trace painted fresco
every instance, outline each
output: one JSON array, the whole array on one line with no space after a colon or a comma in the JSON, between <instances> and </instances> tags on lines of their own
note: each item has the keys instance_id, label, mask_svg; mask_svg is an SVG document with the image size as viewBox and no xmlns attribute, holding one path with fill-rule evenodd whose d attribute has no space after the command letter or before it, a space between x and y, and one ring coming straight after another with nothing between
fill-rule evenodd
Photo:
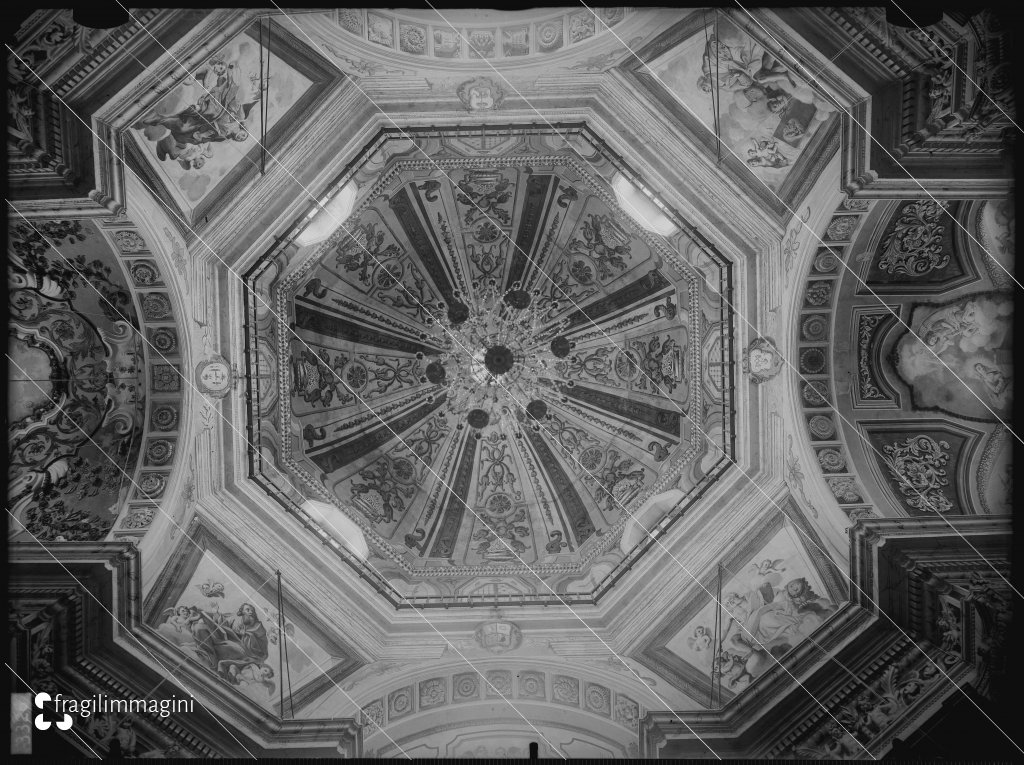
<instances>
[{"instance_id":1,"label":"painted fresco","mask_svg":"<svg viewBox=\"0 0 1024 765\"><path fill-rule=\"evenodd\" d=\"M206 551L176 602L159 616L157 632L187 655L193 657L243 694L269 709L279 700L279 685L283 674L279 657L280 630L278 624L278 612L269 599L276 596L275 584L271 580L256 592L240 590L237 579L223 563ZM285 628L288 644L288 665L293 692L334 665L329 655L298 627L286 620Z\"/></svg>"},{"instance_id":2,"label":"painted fresco","mask_svg":"<svg viewBox=\"0 0 1024 765\"><path fill-rule=\"evenodd\" d=\"M716 604L713 599L678 633L667 644L668 649L704 673L715 683L721 678L722 687L734 693L742 691L755 679L775 665L776 661L808 636L834 612L837 606L825 594L825 588L798 539L799 533L785 525L755 555L732 568L722 567L720 626L716 642ZM713 594L719 583L713 582L709 588Z\"/></svg>"},{"instance_id":3,"label":"painted fresco","mask_svg":"<svg viewBox=\"0 0 1024 765\"><path fill-rule=\"evenodd\" d=\"M708 25L650 64L657 77L682 104L713 131L716 119L712 96L717 100L721 138L758 178L777 192L815 134L835 110L821 98L785 62L727 19L720 18L716 25L710 16Z\"/></svg>"},{"instance_id":4,"label":"painted fresco","mask_svg":"<svg viewBox=\"0 0 1024 765\"><path fill-rule=\"evenodd\" d=\"M407 570L392 580L403 592L425 577L433 588L439 565L457 582L450 590L465 598L513 570L527 574L526 565L579 566L558 581L570 593L586 592L595 585L593 559L614 566L618 535L634 508L671 486L708 446L686 412L697 411L713 434L733 425L720 417L725 370L715 338L726 329L715 300L676 253L622 212L604 182L585 175L570 154L552 156L547 135L508 136L504 128L485 135L421 135L425 153L443 158L444 176L423 178L420 161L398 156L382 165L386 186L370 186L343 229L290 257L298 264L280 281L270 268L253 288L276 297L276 315L261 319L250 338L293 337L269 358L261 348L258 363L275 366L284 396L259 413L260 429L281 469L330 493L332 504L363 528L369 546ZM408 149L390 140L376 157ZM281 482L276 469L262 475L273 486ZM536 577L521 586L532 597ZM490 367L496 350L505 367ZM713 387L718 398L708 403L705 389ZM492 157L498 146L516 154ZM715 480L708 471L695 480Z\"/></svg>"},{"instance_id":5,"label":"painted fresco","mask_svg":"<svg viewBox=\"0 0 1024 765\"><path fill-rule=\"evenodd\" d=\"M145 406L144 351L131 298L116 257L94 223L75 220L44 220L29 224L12 221L9 237L8 278L10 316L8 378L8 507L21 523L10 523L11 534L22 530L21 522L38 539L58 541L97 541L107 534L129 489L140 448ZM60 250L48 246L44 236Z\"/></svg>"},{"instance_id":6,"label":"painted fresco","mask_svg":"<svg viewBox=\"0 0 1024 765\"><path fill-rule=\"evenodd\" d=\"M263 49L264 84L261 89L261 45L252 35L240 34L155 105L154 109L135 123L133 127L149 162L167 182L167 187L183 209L191 211L241 162L257 162L253 158L245 159L248 152L259 145L265 131L261 103L265 100L267 132L296 102L312 83L279 57L276 50ZM270 76L266 76L268 57L270 61Z\"/></svg>"},{"instance_id":7,"label":"painted fresco","mask_svg":"<svg viewBox=\"0 0 1024 765\"><path fill-rule=\"evenodd\" d=\"M898 342L896 349L896 365L899 375L912 389L914 407L921 409L934 409L969 418L988 421L1011 416L1013 379L1012 340L1013 301L1008 295L992 294L971 296L945 305L917 305L912 311L910 325L913 333L906 333Z\"/></svg>"}]
</instances>

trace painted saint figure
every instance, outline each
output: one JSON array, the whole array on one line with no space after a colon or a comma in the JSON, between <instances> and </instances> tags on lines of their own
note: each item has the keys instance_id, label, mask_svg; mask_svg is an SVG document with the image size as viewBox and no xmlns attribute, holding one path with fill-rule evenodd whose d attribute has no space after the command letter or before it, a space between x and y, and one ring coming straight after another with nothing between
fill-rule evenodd
<instances>
[{"instance_id":1,"label":"painted saint figure","mask_svg":"<svg viewBox=\"0 0 1024 765\"><path fill-rule=\"evenodd\" d=\"M154 114L141 120L133 126L137 129L162 125L169 133L156 141L157 156L161 160L175 160L185 169L200 169L212 155L211 143L227 141L246 142L250 136L245 122L251 109L262 97L261 88L246 81L237 65L227 63L223 57L215 56L209 60L207 68L201 70L185 84L199 84L199 94L195 103L174 114Z\"/></svg>"},{"instance_id":2,"label":"painted saint figure","mask_svg":"<svg viewBox=\"0 0 1024 765\"><path fill-rule=\"evenodd\" d=\"M197 654L207 662L210 667L226 677L231 677L231 671L252 664L262 664L268 657L268 634L251 603L243 603L233 617L215 612L200 612L204 622L193 630Z\"/></svg>"},{"instance_id":3,"label":"painted saint figure","mask_svg":"<svg viewBox=\"0 0 1024 765\"><path fill-rule=\"evenodd\" d=\"M748 682L762 674L801 639L809 634L837 609L828 599L818 596L803 576L789 581L777 592L770 581L763 582L759 587L744 594L733 592L726 594L723 604L730 617L723 631L721 646L723 653L728 654L731 680L734 685L741 681Z\"/></svg>"}]
</instances>

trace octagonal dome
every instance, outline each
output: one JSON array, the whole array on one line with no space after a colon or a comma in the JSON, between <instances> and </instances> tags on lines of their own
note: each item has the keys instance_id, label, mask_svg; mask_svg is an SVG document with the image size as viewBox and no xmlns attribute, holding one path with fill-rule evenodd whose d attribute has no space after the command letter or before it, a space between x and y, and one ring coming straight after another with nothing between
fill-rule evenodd
<instances>
[{"instance_id":1,"label":"octagonal dome","mask_svg":"<svg viewBox=\"0 0 1024 765\"><path fill-rule=\"evenodd\" d=\"M250 270L250 282L262 300L251 301L249 348L252 412L261 453L254 455L254 478L398 605L440 600L450 605L551 600L554 590L568 601L592 601L654 541L623 542L623 531L639 509L646 527L663 532L724 469L730 427L728 376L730 317L719 296L730 278L726 263L669 210L678 230L668 238L653 233L625 213L611 187L642 183L584 127L511 127L381 133L335 182L334 190L359 186L355 210L324 242L302 244L310 215ZM363 561L328 513L302 512L305 497L327 503L361 528L371 554Z\"/></svg>"}]
</instances>

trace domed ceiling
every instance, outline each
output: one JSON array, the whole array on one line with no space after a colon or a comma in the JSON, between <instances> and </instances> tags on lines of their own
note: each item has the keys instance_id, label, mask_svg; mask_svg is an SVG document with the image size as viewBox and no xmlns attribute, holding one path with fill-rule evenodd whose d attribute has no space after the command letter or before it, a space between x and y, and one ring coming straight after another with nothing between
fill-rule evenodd
<instances>
[{"instance_id":1,"label":"domed ceiling","mask_svg":"<svg viewBox=\"0 0 1024 765\"><path fill-rule=\"evenodd\" d=\"M551 599L553 589L585 600L644 548L623 549L619 539L630 515L653 496L675 489L661 521L678 518L720 470L699 463L724 461L723 452L704 438L727 444L729 317L717 297L729 275L722 259L678 230L667 240L641 227L622 211L608 181L630 171L596 151L585 128L571 130L578 154L554 130L487 129L383 138L374 143L336 187L353 178L360 184L358 209L321 244L277 246L254 269L252 283L269 305L253 301L249 355L254 369L253 421L263 450L254 460L255 477L292 512L308 498L330 503L361 527L371 552L368 569L381 591L466 605L490 598ZM317 534L347 543L330 513L315 517L298 512ZM690 261L703 251L701 272ZM675 490L684 474L688 493Z\"/></svg>"}]
</instances>

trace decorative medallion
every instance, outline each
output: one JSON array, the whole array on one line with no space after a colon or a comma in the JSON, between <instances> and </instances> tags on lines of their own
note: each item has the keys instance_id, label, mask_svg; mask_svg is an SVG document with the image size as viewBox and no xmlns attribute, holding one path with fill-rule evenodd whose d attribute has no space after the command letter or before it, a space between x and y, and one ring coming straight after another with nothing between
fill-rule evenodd
<instances>
[{"instance_id":1,"label":"decorative medallion","mask_svg":"<svg viewBox=\"0 0 1024 765\"><path fill-rule=\"evenodd\" d=\"M524 670L518 673L518 698L535 699L543 700L546 699L546 689L545 674L541 672L529 671Z\"/></svg>"},{"instance_id":2,"label":"decorative medallion","mask_svg":"<svg viewBox=\"0 0 1024 765\"><path fill-rule=\"evenodd\" d=\"M342 8L337 11L340 26L347 31L360 36L362 35L363 25L363 12L361 9L349 8Z\"/></svg>"},{"instance_id":3,"label":"decorative medallion","mask_svg":"<svg viewBox=\"0 0 1024 765\"><path fill-rule=\"evenodd\" d=\"M541 52L551 52L562 47L563 41L563 21L561 17L538 25L537 32L538 47Z\"/></svg>"},{"instance_id":4,"label":"decorative medallion","mask_svg":"<svg viewBox=\"0 0 1024 765\"><path fill-rule=\"evenodd\" d=\"M399 42L400 40L400 49L404 52L419 55L426 54L427 32L426 28L416 25L400 23L399 27L400 31Z\"/></svg>"},{"instance_id":5,"label":"decorative medallion","mask_svg":"<svg viewBox=\"0 0 1024 765\"><path fill-rule=\"evenodd\" d=\"M629 729L638 729L640 713L639 704L630 698L617 692L615 695L614 718L617 723Z\"/></svg>"},{"instance_id":6,"label":"decorative medallion","mask_svg":"<svg viewBox=\"0 0 1024 765\"><path fill-rule=\"evenodd\" d=\"M580 700L580 683L578 679L570 676L559 675L555 675L552 680L552 700L557 703L564 704L571 706L579 706Z\"/></svg>"},{"instance_id":7,"label":"decorative medallion","mask_svg":"<svg viewBox=\"0 0 1024 765\"><path fill-rule=\"evenodd\" d=\"M143 316L146 321L157 321L169 318L172 314L172 309L169 297L166 293L146 293L141 298Z\"/></svg>"},{"instance_id":8,"label":"decorative medallion","mask_svg":"<svg viewBox=\"0 0 1024 765\"><path fill-rule=\"evenodd\" d=\"M474 633L474 638L480 647L492 653L499 654L514 650L520 646L522 639L522 634L518 626L511 622L498 620L499 621L486 622L478 626Z\"/></svg>"},{"instance_id":9,"label":"decorative medallion","mask_svg":"<svg viewBox=\"0 0 1024 765\"><path fill-rule=\"evenodd\" d=\"M447 703L447 677L438 677L419 682L419 709L423 710L441 706Z\"/></svg>"},{"instance_id":10,"label":"decorative medallion","mask_svg":"<svg viewBox=\"0 0 1024 765\"><path fill-rule=\"evenodd\" d=\"M133 254L148 251L147 245L141 235L134 231L130 230L114 232L113 237L119 251L123 254Z\"/></svg>"},{"instance_id":11,"label":"decorative medallion","mask_svg":"<svg viewBox=\"0 0 1024 765\"><path fill-rule=\"evenodd\" d=\"M151 420L152 426L161 431L171 431L177 429L179 417L179 411L177 405L165 404L161 404L154 407L151 414Z\"/></svg>"},{"instance_id":12,"label":"decorative medallion","mask_svg":"<svg viewBox=\"0 0 1024 765\"><path fill-rule=\"evenodd\" d=\"M122 528L135 529L146 528L151 524L156 512L156 507L152 506L147 506L143 507L131 507L121 525Z\"/></svg>"},{"instance_id":13,"label":"decorative medallion","mask_svg":"<svg viewBox=\"0 0 1024 765\"><path fill-rule=\"evenodd\" d=\"M822 470L827 473L837 473L846 471L847 467L847 463L845 458L841 451L837 448L826 448L817 451L817 458Z\"/></svg>"},{"instance_id":14,"label":"decorative medallion","mask_svg":"<svg viewBox=\"0 0 1024 765\"><path fill-rule=\"evenodd\" d=\"M820 380L805 381L801 386L801 394L806 404L813 407L829 405L830 399L827 382Z\"/></svg>"},{"instance_id":15,"label":"decorative medallion","mask_svg":"<svg viewBox=\"0 0 1024 765\"><path fill-rule=\"evenodd\" d=\"M857 225L859 220L858 216L841 215L833 217L828 226L825 233L825 239L831 241L849 241L851 236Z\"/></svg>"},{"instance_id":16,"label":"decorative medallion","mask_svg":"<svg viewBox=\"0 0 1024 765\"><path fill-rule=\"evenodd\" d=\"M584 687L584 708L588 711L592 713L611 717L611 693L609 689L598 684L587 682Z\"/></svg>"},{"instance_id":17,"label":"decorative medallion","mask_svg":"<svg viewBox=\"0 0 1024 765\"><path fill-rule=\"evenodd\" d=\"M569 16L569 39L570 43L575 43L580 42L595 35L595 18L593 14L588 11L573 14Z\"/></svg>"},{"instance_id":18,"label":"decorative medallion","mask_svg":"<svg viewBox=\"0 0 1024 765\"><path fill-rule=\"evenodd\" d=\"M497 41L496 30L492 29L476 29L469 31L468 38L469 58L485 59L494 58Z\"/></svg>"},{"instance_id":19,"label":"decorative medallion","mask_svg":"<svg viewBox=\"0 0 1024 765\"><path fill-rule=\"evenodd\" d=\"M833 249L823 248L818 251L814 258L812 265L814 271L820 274L830 274L835 272L838 268L841 261Z\"/></svg>"},{"instance_id":20,"label":"decorative medallion","mask_svg":"<svg viewBox=\"0 0 1024 765\"><path fill-rule=\"evenodd\" d=\"M433 52L436 57L445 58L458 58L461 53L462 38L457 31L449 28L433 28Z\"/></svg>"},{"instance_id":21,"label":"decorative medallion","mask_svg":"<svg viewBox=\"0 0 1024 765\"><path fill-rule=\"evenodd\" d=\"M154 262L146 260L134 260L130 262L129 270L132 278L136 286L143 287L148 287L161 282L161 276L158 268Z\"/></svg>"},{"instance_id":22,"label":"decorative medallion","mask_svg":"<svg viewBox=\"0 0 1024 765\"><path fill-rule=\"evenodd\" d=\"M452 679L453 702L475 700L479 699L481 682L479 675L475 672L456 674Z\"/></svg>"},{"instance_id":23,"label":"decorative medallion","mask_svg":"<svg viewBox=\"0 0 1024 765\"><path fill-rule=\"evenodd\" d=\"M146 464L154 466L162 466L170 462L173 456L175 441L167 439L152 439L147 442L145 454Z\"/></svg>"},{"instance_id":24,"label":"decorative medallion","mask_svg":"<svg viewBox=\"0 0 1024 765\"><path fill-rule=\"evenodd\" d=\"M181 390L181 374L180 367L175 364L154 364L151 368L150 378L153 392L177 392Z\"/></svg>"},{"instance_id":25,"label":"decorative medallion","mask_svg":"<svg viewBox=\"0 0 1024 765\"><path fill-rule=\"evenodd\" d=\"M783 360L773 339L764 337L758 337L750 343L743 356L743 369L750 377L752 383L762 383L776 376L782 368Z\"/></svg>"},{"instance_id":26,"label":"decorative medallion","mask_svg":"<svg viewBox=\"0 0 1024 765\"><path fill-rule=\"evenodd\" d=\"M485 687L487 697L499 697L512 698L512 673L508 670L489 670L486 674L486 680Z\"/></svg>"},{"instance_id":27,"label":"decorative medallion","mask_svg":"<svg viewBox=\"0 0 1024 765\"><path fill-rule=\"evenodd\" d=\"M413 711L413 704L412 697L413 689L411 685L406 687L392 692L388 695L387 702L387 712L389 721L408 715Z\"/></svg>"},{"instance_id":28,"label":"decorative medallion","mask_svg":"<svg viewBox=\"0 0 1024 765\"><path fill-rule=\"evenodd\" d=\"M167 476L163 473L143 473L140 478L137 484L136 495L136 499L148 499L153 500L158 499L162 496L166 486Z\"/></svg>"},{"instance_id":29,"label":"decorative medallion","mask_svg":"<svg viewBox=\"0 0 1024 765\"><path fill-rule=\"evenodd\" d=\"M830 302L833 290L833 283L829 280L816 280L810 282L805 293L805 301L808 306L814 308L819 308L827 306Z\"/></svg>"},{"instance_id":30,"label":"decorative medallion","mask_svg":"<svg viewBox=\"0 0 1024 765\"><path fill-rule=\"evenodd\" d=\"M392 19L369 11L367 14L367 39L371 42L387 47L394 47L394 23Z\"/></svg>"},{"instance_id":31,"label":"decorative medallion","mask_svg":"<svg viewBox=\"0 0 1024 765\"><path fill-rule=\"evenodd\" d=\"M482 111L491 111L499 108L504 98L504 90L488 77L479 77L459 84L456 92L466 109L471 112ZM493 238L483 238L484 242L493 241Z\"/></svg>"},{"instance_id":32,"label":"decorative medallion","mask_svg":"<svg viewBox=\"0 0 1024 765\"><path fill-rule=\"evenodd\" d=\"M178 352L178 338L176 329L167 327L152 329L147 329L147 335L149 341L156 352L163 355L174 354Z\"/></svg>"},{"instance_id":33,"label":"decorative medallion","mask_svg":"<svg viewBox=\"0 0 1024 765\"><path fill-rule=\"evenodd\" d=\"M802 374L821 374L825 373L827 365L827 358L824 348L815 347L802 349L799 358L799 369Z\"/></svg>"},{"instance_id":34,"label":"decorative medallion","mask_svg":"<svg viewBox=\"0 0 1024 765\"><path fill-rule=\"evenodd\" d=\"M829 477L825 479L836 500L841 504L852 504L864 502L860 491L854 479L850 477L841 476L839 477Z\"/></svg>"},{"instance_id":35,"label":"decorative medallion","mask_svg":"<svg viewBox=\"0 0 1024 765\"><path fill-rule=\"evenodd\" d=\"M520 27L506 27L502 29L502 35L503 55L506 57L511 57L527 55L530 53L529 26L522 26Z\"/></svg>"},{"instance_id":36,"label":"decorative medallion","mask_svg":"<svg viewBox=\"0 0 1024 765\"><path fill-rule=\"evenodd\" d=\"M829 321L826 315L815 314L803 317L800 324L801 339L805 341L818 342L826 340L828 335Z\"/></svg>"},{"instance_id":37,"label":"decorative medallion","mask_svg":"<svg viewBox=\"0 0 1024 765\"><path fill-rule=\"evenodd\" d=\"M623 19L625 14L625 9L621 7L598 7L596 10L604 27L609 27L613 26ZM603 29L598 30L603 32Z\"/></svg>"},{"instance_id":38,"label":"decorative medallion","mask_svg":"<svg viewBox=\"0 0 1024 765\"><path fill-rule=\"evenodd\" d=\"M836 435L836 430L834 422L831 415L814 415L808 419L808 425L812 438L816 440L832 440Z\"/></svg>"},{"instance_id":39,"label":"decorative medallion","mask_svg":"<svg viewBox=\"0 0 1024 765\"><path fill-rule=\"evenodd\" d=\"M365 726L368 723L372 724L375 729L380 729L384 726L385 718L384 704L383 699L377 699L362 707L361 712L362 721Z\"/></svg>"},{"instance_id":40,"label":"decorative medallion","mask_svg":"<svg viewBox=\"0 0 1024 765\"><path fill-rule=\"evenodd\" d=\"M227 361L221 357L201 362L196 368L196 380L200 391L209 396L216 398L222 398L231 390L234 380L234 375Z\"/></svg>"}]
</instances>

